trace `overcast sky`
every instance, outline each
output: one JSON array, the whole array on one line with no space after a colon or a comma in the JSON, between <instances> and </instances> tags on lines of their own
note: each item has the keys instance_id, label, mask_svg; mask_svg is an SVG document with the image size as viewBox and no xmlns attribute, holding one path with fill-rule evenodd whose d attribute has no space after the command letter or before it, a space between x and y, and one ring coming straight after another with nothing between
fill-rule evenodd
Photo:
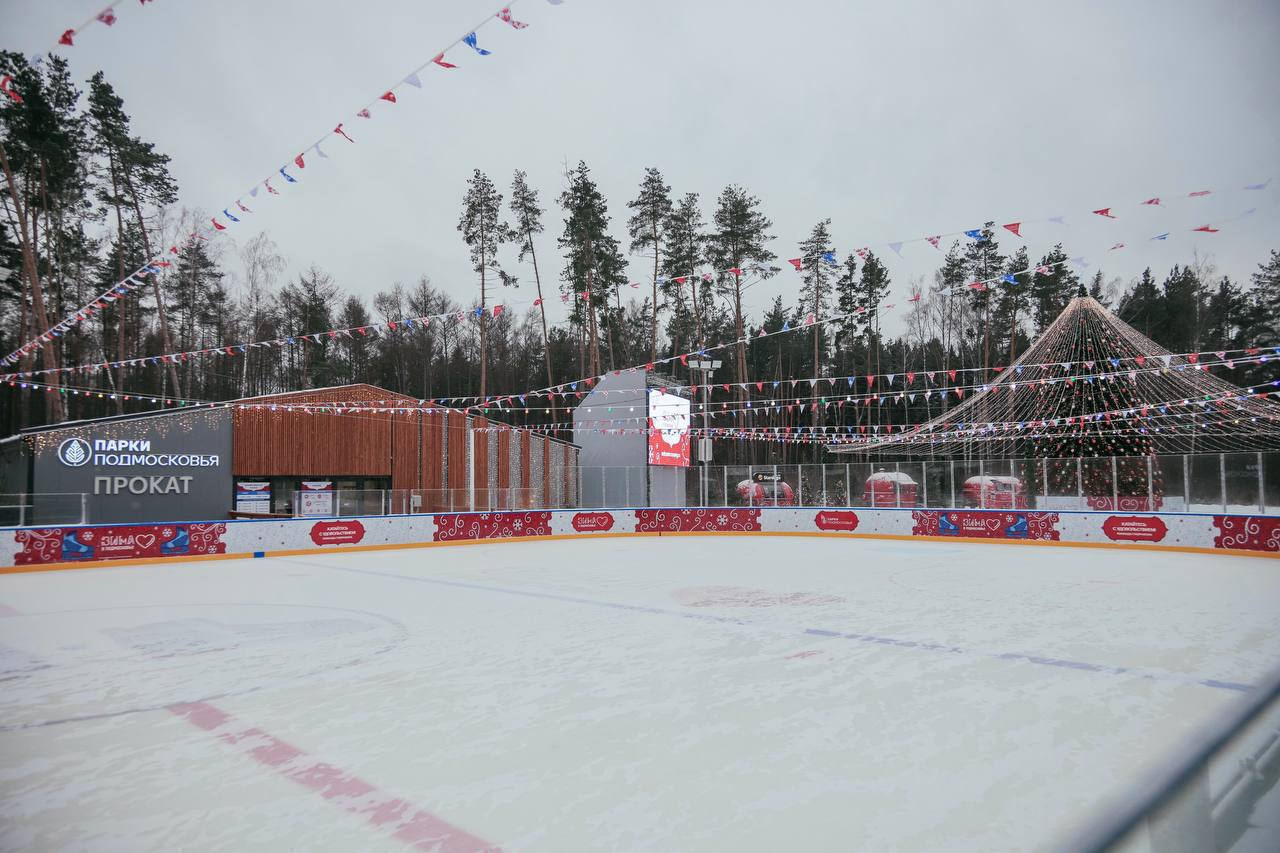
<instances>
[{"instance_id":1,"label":"overcast sky","mask_svg":"<svg viewBox=\"0 0 1280 853\"><path fill-rule=\"evenodd\" d=\"M354 113L498 7L492 0L367 0L360 2L229 0L124 0L114 27L90 26L63 53L82 82L101 67L124 99L136 132L171 156L183 204L215 213L242 196L255 213L228 233L240 243L263 228L276 240L292 275L314 263L365 300L397 281L410 285L423 274L461 301L477 290L456 225L466 178L480 167L508 194L512 169L525 169L549 212L540 248L544 279L559 276L557 206L565 162L587 161L609 203L614 233L626 245L627 208L646 166L660 167L675 193L700 192L708 219L720 189L736 182L760 197L774 224L774 251L784 260L819 218L831 217L838 251L870 246L885 258L899 299L917 278L930 278L942 255L923 241L903 246L901 259L883 244L1018 219L1033 259L1056 243L1127 282L1149 264L1160 275L1199 252L1236 279L1246 279L1280 242L1280 8L1276 0L1181 2L866 2L671 0L519 0L511 9L529 28L517 31L495 21L478 31L484 58L461 46L447 53L457 70L426 69L421 90L401 86L397 104L378 103L367 121ZM5 48L39 52L102 6L102 0L2 0ZM326 144L326 161L312 158L280 197L249 199L243 193L340 121L356 142ZM751 291L753 314L780 292L793 304L799 276L785 272ZM523 285L507 301L532 302L532 275L510 260ZM1197 225L1225 223L1253 206L1258 212L1213 234L1186 233ZM645 281L647 263L634 259L631 279ZM1136 205L1152 195L1167 201L1161 209ZM1238 189L1277 176L1265 192ZM1022 242L1003 232L1002 248L1011 253ZM1217 191L1207 198L1184 198L1202 188ZM1067 224L1029 222L1059 214ZM1113 207L1114 221L1088 212Z\"/></svg>"}]
</instances>

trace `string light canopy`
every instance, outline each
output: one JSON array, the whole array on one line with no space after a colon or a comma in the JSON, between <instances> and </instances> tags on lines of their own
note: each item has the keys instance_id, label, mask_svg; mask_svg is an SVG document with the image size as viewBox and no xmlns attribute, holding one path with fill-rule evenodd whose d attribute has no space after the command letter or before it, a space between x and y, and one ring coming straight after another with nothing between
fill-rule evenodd
<instances>
[{"instance_id":1,"label":"string light canopy","mask_svg":"<svg viewBox=\"0 0 1280 853\"><path fill-rule=\"evenodd\" d=\"M927 422L907 430L848 445L829 447L833 453L900 458L1032 458L1060 459L1111 457L1135 458L1162 454L1280 450L1280 404L1274 398L1274 386L1244 390L1210 373L1199 353L1175 355L1141 334L1082 290L1017 361L963 402ZM1028 369L1037 364L1051 365L1050 369ZM1146 486L1144 462L1141 485Z\"/></svg>"}]
</instances>

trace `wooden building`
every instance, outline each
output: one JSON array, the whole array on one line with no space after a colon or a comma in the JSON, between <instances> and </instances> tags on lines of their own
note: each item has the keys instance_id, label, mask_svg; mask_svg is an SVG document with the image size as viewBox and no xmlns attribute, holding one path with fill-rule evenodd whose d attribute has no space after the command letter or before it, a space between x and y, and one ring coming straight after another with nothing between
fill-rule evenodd
<instances>
[{"instance_id":1,"label":"wooden building","mask_svg":"<svg viewBox=\"0 0 1280 853\"><path fill-rule=\"evenodd\" d=\"M330 481L336 490L351 493L365 491L372 502L374 492L382 492L383 511L400 512L501 508L529 508L574 505L576 484L577 449L573 444L533 431L510 427L461 411L434 407L427 412L418 400L370 385L358 384L242 399L232 410L232 472L236 482L270 482L272 511L292 512L292 495L307 481ZM350 407L388 411L340 411Z\"/></svg>"}]
</instances>

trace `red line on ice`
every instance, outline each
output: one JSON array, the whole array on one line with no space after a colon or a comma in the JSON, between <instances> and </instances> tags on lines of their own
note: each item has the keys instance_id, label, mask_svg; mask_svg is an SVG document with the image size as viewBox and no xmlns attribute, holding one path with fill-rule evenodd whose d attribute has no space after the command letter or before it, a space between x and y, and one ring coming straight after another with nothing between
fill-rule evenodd
<instances>
[{"instance_id":1,"label":"red line on ice","mask_svg":"<svg viewBox=\"0 0 1280 853\"><path fill-rule=\"evenodd\" d=\"M169 710L202 730L216 734L219 740L293 781L317 793L352 814L364 815L371 826L391 832L391 836L409 844L415 849L437 851L441 853L475 853L479 851L499 851L497 847L400 798L393 797L367 782L336 767L313 758L303 751L261 730L238 720L226 712L206 702L169 705Z\"/></svg>"}]
</instances>

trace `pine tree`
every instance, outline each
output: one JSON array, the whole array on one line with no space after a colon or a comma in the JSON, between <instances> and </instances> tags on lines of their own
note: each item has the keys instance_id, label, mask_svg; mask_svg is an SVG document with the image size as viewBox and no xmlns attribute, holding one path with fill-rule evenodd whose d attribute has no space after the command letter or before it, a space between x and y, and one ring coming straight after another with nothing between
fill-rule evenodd
<instances>
[{"instance_id":1,"label":"pine tree","mask_svg":"<svg viewBox=\"0 0 1280 853\"><path fill-rule=\"evenodd\" d=\"M994 312L1000 329L1008 329L1009 342L1008 363L1012 364L1016 358L1020 345L1020 318L1032 280L1032 274L1028 271L1029 265L1028 253L1025 247L1021 247L1009 259L1004 274L1013 280L1005 279L995 286L999 289Z\"/></svg>"},{"instance_id":2,"label":"pine tree","mask_svg":"<svg viewBox=\"0 0 1280 853\"><path fill-rule=\"evenodd\" d=\"M606 202L596 185L585 162L581 161L569 177L569 185L560 198L560 204L566 213L565 226L559 244L567 258L561 277L574 297L574 309L570 319L585 330L589 374L596 377L604 372L600 352L599 315L608 305L625 279L625 260L621 254L618 241L608 234L609 217ZM610 346L610 360L614 359L614 351ZM606 329L612 337L612 325Z\"/></svg>"},{"instance_id":3,"label":"pine tree","mask_svg":"<svg viewBox=\"0 0 1280 853\"><path fill-rule=\"evenodd\" d=\"M47 289L60 275L56 267L58 229L55 224L63 209L83 200L81 193L83 179L80 164L84 148L82 121L73 112L79 96L68 75L66 60L50 55L43 71L29 65L22 55L8 51L0 54L0 74L13 76L10 84L24 101L20 104L7 97L0 106L0 118L4 131L4 142L0 146L0 162L11 220L22 256L21 267L30 303L29 316L24 302L17 338L25 342L45 333L56 320L57 294ZM45 394L45 418L53 423L64 419L66 410L61 394ZM53 341L45 340L38 349L45 369L55 369L60 365L59 349ZM34 367L35 351L24 355L19 363L24 371Z\"/></svg>"},{"instance_id":4,"label":"pine tree","mask_svg":"<svg viewBox=\"0 0 1280 853\"><path fill-rule=\"evenodd\" d=\"M831 283L837 276L838 264L833 264L834 254L830 233L831 219L827 218L815 224L809 237L799 244L803 282L800 292L801 303L813 316L813 354L812 367L814 376L822 376L825 359L824 352L825 344L824 325L820 322L828 307Z\"/></svg>"},{"instance_id":5,"label":"pine tree","mask_svg":"<svg viewBox=\"0 0 1280 853\"><path fill-rule=\"evenodd\" d=\"M473 270L479 275L480 296L478 317L479 325L479 356L480 364L479 397L486 397L488 389L488 358L487 333L489 321L487 300L489 283L495 274L504 285L514 284L514 280L501 270L497 257L498 249L504 243L514 239L514 232L502 218L502 197L488 177L475 168L463 200L463 211L457 227L469 249Z\"/></svg>"},{"instance_id":6,"label":"pine tree","mask_svg":"<svg viewBox=\"0 0 1280 853\"><path fill-rule=\"evenodd\" d=\"M670 187L665 184L662 174L657 168L647 167L637 197L627 204L634 212L628 221L628 232L631 239L630 250L634 253L652 251L654 260L652 287L652 307L650 329L650 361L657 360L657 326L659 315L659 304L658 282L668 223L672 215L673 207L670 195Z\"/></svg>"},{"instance_id":7,"label":"pine tree","mask_svg":"<svg viewBox=\"0 0 1280 853\"><path fill-rule=\"evenodd\" d=\"M672 319L668 327L674 350L681 351L695 348L706 343L703 327L704 300L701 295L698 269L704 264L707 235L699 204L699 194L689 192L676 205L666 225L667 251L662 261L662 274L665 279L662 288L664 295L674 303ZM687 283L691 300L685 305L684 287Z\"/></svg>"},{"instance_id":8,"label":"pine tree","mask_svg":"<svg viewBox=\"0 0 1280 853\"><path fill-rule=\"evenodd\" d=\"M776 257L766 246L774 238L768 232L773 223L760 211L760 201L740 187L732 185L722 190L713 219L714 230L707 238L707 258L715 270L717 291L731 302L733 309L734 337L737 342L735 372L739 382L747 380L746 343L747 332L743 307L743 281L748 267L752 268L763 281L777 272L770 264Z\"/></svg>"},{"instance_id":9,"label":"pine tree","mask_svg":"<svg viewBox=\"0 0 1280 853\"><path fill-rule=\"evenodd\" d=\"M1259 270L1252 275L1253 288L1269 322L1264 323L1260 329L1262 342L1270 346L1280 342L1280 251L1272 250L1268 262L1259 265Z\"/></svg>"},{"instance_id":10,"label":"pine tree","mask_svg":"<svg viewBox=\"0 0 1280 853\"><path fill-rule=\"evenodd\" d=\"M542 233L543 227L541 220L543 211L539 204L537 191L528 186L525 171L515 170L511 192L510 209L514 218L514 231L520 246L518 260L522 262L528 255L533 266L542 334L547 386L554 384L548 340L546 310L533 240L534 235Z\"/></svg>"},{"instance_id":11,"label":"pine tree","mask_svg":"<svg viewBox=\"0 0 1280 853\"><path fill-rule=\"evenodd\" d=\"M1032 308L1036 334L1040 333L1052 323L1066 306L1079 288L1079 279L1067 263L1068 257L1063 251L1060 243L1041 259L1038 266L1046 272L1036 272L1031 284Z\"/></svg>"},{"instance_id":12,"label":"pine tree","mask_svg":"<svg viewBox=\"0 0 1280 853\"><path fill-rule=\"evenodd\" d=\"M991 367L991 330L992 294L996 285L990 283L990 279L999 278L1006 266L1006 260L1000 253L992 228L994 223L988 221L979 232L979 237L968 246L965 255L968 272L975 286L969 288L969 298L971 306L980 317L982 341L980 359L984 371Z\"/></svg>"},{"instance_id":13,"label":"pine tree","mask_svg":"<svg viewBox=\"0 0 1280 853\"><path fill-rule=\"evenodd\" d=\"M1160 343L1175 352L1185 352L1199 348L1199 336L1198 319L1201 313L1202 284L1191 266L1181 267L1176 264L1163 284L1163 298L1166 309L1165 322L1155 338Z\"/></svg>"},{"instance_id":14,"label":"pine tree","mask_svg":"<svg viewBox=\"0 0 1280 853\"><path fill-rule=\"evenodd\" d=\"M836 296L836 311L841 317L836 326L834 345L836 356L836 369L839 374L852 376L857 370L857 366L853 358L855 348L854 344L862 333L862 317L856 313L859 303L860 289L857 275L858 269L856 255L850 254L846 258L839 276L834 285Z\"/></svg>"},{"instance_id":15,"label":"pine tree","mask_svg":"<svg viewBox=\"0 0 1280 853\"><path fill-rule=\"evenodd\" d=\"M168 157L155 151L153 145L131 135L129 122L122 99L117 96L100 70L91 78L88 110L95 154L105 159L103 179L99 194L103 203L113 209L118 239L123 239L123 209L128 206L140 235L145 258L154 258L143 208L143 204L166 205L176 201L177 188L168 172ZM160 324L162 347L171 352L172 341L168 325L168 314L158 275L154 273L151 278ZM176 365L169 363L168 379L177 387ZM117 281L137 267L118 269ZM126 354L122 351L119 356L122 361Z\"/></svg>"}]
</instances>

